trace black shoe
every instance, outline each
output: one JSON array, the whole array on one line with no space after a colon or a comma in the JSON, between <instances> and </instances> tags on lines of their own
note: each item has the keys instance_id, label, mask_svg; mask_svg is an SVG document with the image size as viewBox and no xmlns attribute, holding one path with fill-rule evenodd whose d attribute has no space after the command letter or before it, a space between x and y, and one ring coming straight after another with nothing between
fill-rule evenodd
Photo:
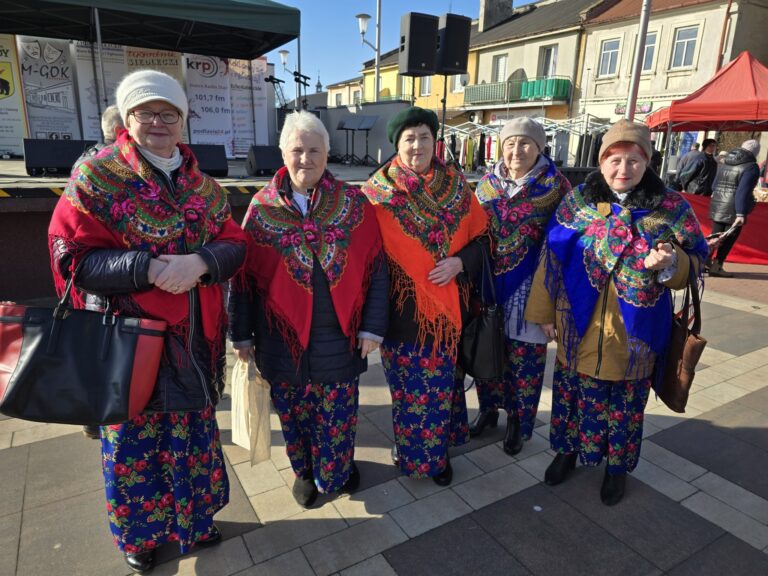
<instances>
[{"instance_id":1,"label":"black shoe","mask_svg":"<svg viewBox=\"0 0 768 576\"><path fill-rule=\"evenodd\" d=\"M513 456L519 453L523 447L523 441L521 437L520 423L518 414L515 410L512 415L508 415L507 422L507 426L502 446L505 453Z\"/></svg>"},{"instance_id":2,"label":"black shoe","mask_svg":"<svg viewBox=\"0 0 768 576\"><path fill-rule=\"evenodd\" d=\"M567 477L568 473L575 468L577 453L558 453L548 467L545 473L545 484L553 486L562 483Z\"/></svg>"},{"instance_id":3,"label":"black shoe","mask_svg":"<svg viewBox=\"0 0 768 576\"><path fill-rule=\"evenodd\" d=\"M498 423L499 413L496 409L480 412L479 412L469 427L469 431L470 437L475 437L480 435L484 431L485 427L496 428Z\"/></svg>"},{"instance_id":4,"label":"black shoe","mask_svg":"<svg viewBox=\"0 0 768 576\"><path fill-rule=\"evenodd\" d=\"M215 524L214 524L211 531L208 534L207 538L196 541L195 545L199 547L208 547L213 546L220 543L222 538L221 533Z\"/></svg>"},{"instance_id":5,"label":"black shoe","mask_svg":"<svg viewBox=\"0 0 768 576\"><path fill-rule=\"evenodd\" d=\"M618 504L624 496L625 488L626 473L618 474L609 474L607 468L601 488L600 494L603 504L610 506Z\"/></svg>"},{"instance_id":6,"label":"black shoe","mask_svg":"<svg viewBox=\"0 0 768 576\"><path fill-rule=\"evenodd\" d=\"M440 486L447 486L451 484L452 480L452 467L449 460L446 458L446 465L444 469L438 474L432 477L433 481Z\"/></svg>"},{"instance_id":7,"label":"black shoe","mask_svg":"<svg viewBox=\"0 0 768 576\"><path fill-rule=\"evenodd\" d=\"M399 467L400 463L400 459L398 451L397 446L396 444L393 444L391 451L391 455L392 461L395 466Z\"/></svg>"},{"instance_id":8,"label":"black shoe","mask_svg":"<svg viewBox=\"0 0 768 576\"><path fill-rule=\"evenodd\" d=\"M100 439L100 430L99 426L83 426L82 433L87 437L91 439Z\"/></svg>"},{"instance_id":9,"label":"black shoe","mask_svg":"<svg viewBox=\"0 0 768 576\"><path fill-rule=\"evenodd\" d=\"M155 563L155 550L150 550L137 553L125 553L125 560L129 567L136 573L143 573L152 569Z\"/></svg>"},{"instance_id":10,"label":"black shoe","mask_svg":"<svg viewBox=\"0 0 768 576\"><path fill-rule=\"evenodd\" d=\"M341 490L342 493L350 494L357 490L359 486L360 482L360 474L358 469L354 461L351 461L351 467L349 477L342 487Z\"/></svg>"},{"instance_id":11,"label":"black shoe","mask_svg":"<svg viewBox=\"0 0 768 576\"><path fill-rule=\"evenodd\" d=\"M292 489L292 493L297 503L306 508L310 507L316 500L318 495L318 491L313 478L312 472L310 471L302 478L296 478L295 482Z\"/></svg>"}]
</instances>

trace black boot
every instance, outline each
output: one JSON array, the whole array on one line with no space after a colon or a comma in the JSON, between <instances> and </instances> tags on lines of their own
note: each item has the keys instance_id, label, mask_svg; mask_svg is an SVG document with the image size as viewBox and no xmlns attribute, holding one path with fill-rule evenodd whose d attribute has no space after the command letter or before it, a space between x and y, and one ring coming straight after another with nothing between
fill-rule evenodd
<instances>
[{"instance_id":1,"label":"black boot","mask_svg":"<svg viewBox=\"0 0 768 576\"><path fill-rule=\"evenodd\" d=\"M352 461L349 476L347 480L341 488L341 492L346 494L350 494L357 490L359 486L360 482L360 474L358 469L354 461Z\"/></svg>"},{"instance_id":2,"label":"black boot","mask_svg":"<svg viewBox=\"0 0 768 576\"><path fill-rule=\"evenodd\" d=\"M618 504L624 496L625 487L626 473L614 474L609 474L607 468L601 488L600 494L603 504L610 506Z\"/></svg>"},{"instance_id":3,"label":"black boot","mask_svg":"<svg viewBox=\"0 0 768 576\"><path fill-rule=\"evenodd\" d=\"M318 491L314 481L312 471L310 470L301 478L296 478L292 491L294 497L298 504L306 508L310 507L316 500L318 495Z\"/></svg>"},{"instance_id":4,"label":"black boot","mask_svg":"<svg viewBox=\"0 0 768 576\"><path fill-rule=\"evenodd\" d=\"M469 431L470 437L474 437L478 436L482 433L486 426L496 429L498 421L499 415L497 408L491 410L479 412L469 427Z\"/></svg>"},{"instance_id":5,"label":"black boot","mask_svg":"<svg viewBox=\"0 0 768 576\"><path fill-rule=\"evenodd\" d=\"M391 455L392 461L395 466L399 467L400 463L400 459L398 451L397 446L396 444L393 444L391 451Z\"/></svg>"},{"instance_id":6,"label":"black boot","mask_svg":"<svg viewBox=\"0 0 768 576\"><path fill-rule=\"evenodd\" d=\"M523 442L521 435L519 416L516 411L507 417L507 426L503 443L503 449L505 453L514 456L522 450Z\"/></svg>"},{"instance_id":7,"label":"black boot","mask_svg":"<svg viewBox=\"0 0 768 576\"><path fill-rule=\"evenodd\" d=\"M447 486L451 484L452 478L452 467L449 460L446 455L446 465L444 469L440 473L436 475L432 478L435 483L440 486Z\"/></svg>"},{"instance_id":8,"label":"black boot","mask_svg":"<svg viewBox=\"0 0 768 576\"><path fill-rule=\"evenodd\" d=\"M146 551L137 553L125 553L125 560L129 567L136 573L143 573L152 569L155 563L155 550Z\"/></svg>"},{"instance_id":9,"label":"black boot","mask_svg":"<svg viewBox=\"0 0 768 576\"><path fill-rule=\"evenodd\" d=\"M567 477L568 473L575 468L577 453L558 453L548 467L545 473L545 484L553 486L562 483Z\"/></svg>"}]
</instances>

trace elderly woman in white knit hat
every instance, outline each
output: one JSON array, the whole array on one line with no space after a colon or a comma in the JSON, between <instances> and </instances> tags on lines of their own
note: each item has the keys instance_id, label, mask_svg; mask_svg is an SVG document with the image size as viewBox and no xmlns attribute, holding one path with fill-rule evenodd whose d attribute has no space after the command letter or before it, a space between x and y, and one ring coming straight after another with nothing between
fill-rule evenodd
<instances>
[{"instance_id":1,"label":"elderly woman in white knit hat","mask_svg":"<svg viewBox=\"0 0 768 576\"><path fill-rule=\"evenodd\" d=\"M571 190L570 184L545 154L546 135L542 125L527 116L508 121L501 130L502 157L477 185L476 194L489 216L493 238L492 266L498 302L504 306L507 361L502 378L497 381L475 381L481 410L470 426L470 434L477 437L487 426L496 427L500 408L507 412L507 428L501 447L509 455L517 454L532 434L544 378L547 338L538 325L524 322L523 316L545 233L545 226L564 195Z\"/></svg>"},{"instance_id":2,"label":"elderly woman in white knit hat","mask_svg":"<svg viewBox=\"0 0 768 576\"><path fill-rule=\"evenodd\" d=\"M69 276L78 270L73 284L82 291L76 303L89 307L110 305L117 312L167 321L165 347L153 393L145 411L131 421L100 428L108 516L114 540L132 570L140 573L153 567L156 548L168 542L179 542L182 554L194 546L215 543L221 539L212 516L228 502L228 484L214 410L225 380L225 316L220 285L238 270L245 256L246 237L231 217L225 194L214 180L201 173L190 149L179 142L188 107L186 95L177 80L161 72L145 70L126 75L116 90L117 104L127 130L120 131L116 141L76 168L53 214L49 234L55 284L60 291Z\"/></svg>"},{"instance_id":3,"label":"elderly woman in white knit hat","mask_svg":"<svg viewBox=\"0 0 768 576\"><path fill-rule=\"evenodd\" d=\"M653 153L648 127L621 119L605 133L599 153L599 170L589 174L584 182L564 197L547 227L545 245L534 279L525 314L526 321L540 324L546 336L557 341L550 426L550 445L556 456L545 472L545 482L551 486L565 481L579 459L584 466L594 467L607 460L600 496L606 506L616 505L624 496L626 477L638 464L643 436L644 409L652 386L659 384L671 329L673 307L670 290L686 287L690 274L697 274L708 248L693 210L681 194L668 189L649 166Z\"/></svg>"}]
</instances>

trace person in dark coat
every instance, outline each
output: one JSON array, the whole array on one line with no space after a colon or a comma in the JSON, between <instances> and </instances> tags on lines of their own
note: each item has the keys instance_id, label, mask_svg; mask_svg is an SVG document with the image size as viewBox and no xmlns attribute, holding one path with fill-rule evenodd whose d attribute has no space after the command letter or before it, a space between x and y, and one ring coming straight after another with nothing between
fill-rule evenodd
<instances>
[{"instance_id":1,"label":"person in dark coat","mask_svg":"<svg viewBox=\"0 0 768 576\"><path fill-rule=\"evenodd\" d=\"M689 193L698 195L711 196L712 192L712 186L717 172L718 164L714 156L716 149L716 141L713 139L705 139L703 143L703 150L697 152L689 159L684 168L678 171L680 184L683 190Z\"/></svg>"},{"instance_id":2,"label":"person in dark coat","mask_svg":"<svg viewBox=\"0 0 768 576\"><path fill-rule=\"evenodd\" d=\"M756 159L761 147L757 140L751 139L742 143L741 147L731 151L726 156L724 162L720 165L715 178L709 212L713 234L726 231L733 226L738 228L729 234L715 250L711 256L707 266L710 276L721 277L733 277L733 274L724 269L723 265L739 236L749 214L754 209L755 201L753 191L759 179L760 172Z\"/></svg>"},{"instance_id":3,"label":"person in dark coat","mask_svg":"<svg viewBox=\"0 0 768 576\"><path fill-rule=\"evenodd\" d=\"M280 418L287 453L296 477L292 495L301 506L310 507L320 492L353 492L361 480L353 458L357 420L359 375L367 369L367 355L378 348L388 327L388 274L374 209L358 189L334 178L326 168L330 136L318 118L305 110L288 115L281 134L280 145L285 166L278 171L270 184L253 197L242 226L249 237L249 256L240 278L232 282L230 302L230 336L239 359L254 359L263 377L270 383L272 403Z\"/></svg>"}]
</instances>

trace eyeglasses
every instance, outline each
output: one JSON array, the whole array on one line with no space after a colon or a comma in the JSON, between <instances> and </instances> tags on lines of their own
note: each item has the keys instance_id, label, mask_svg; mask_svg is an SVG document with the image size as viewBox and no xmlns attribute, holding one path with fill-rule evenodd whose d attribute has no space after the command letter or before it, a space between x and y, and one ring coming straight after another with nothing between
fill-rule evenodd
<instances>
[{"instance_id":1,"label":"eyeglasses","mask_svg":"<svg viewBox=\"0 0 768 576\"><path fill-rule=\"evenodd\" d=\"M179 112L172 110L167 110L159 113L155 113L148 110L135 110L130 113L140 124L150 124L154 122L155 117L159 117L164 124L174 124L178 122L180 118Z\"/></svg>"}]
</instances>

